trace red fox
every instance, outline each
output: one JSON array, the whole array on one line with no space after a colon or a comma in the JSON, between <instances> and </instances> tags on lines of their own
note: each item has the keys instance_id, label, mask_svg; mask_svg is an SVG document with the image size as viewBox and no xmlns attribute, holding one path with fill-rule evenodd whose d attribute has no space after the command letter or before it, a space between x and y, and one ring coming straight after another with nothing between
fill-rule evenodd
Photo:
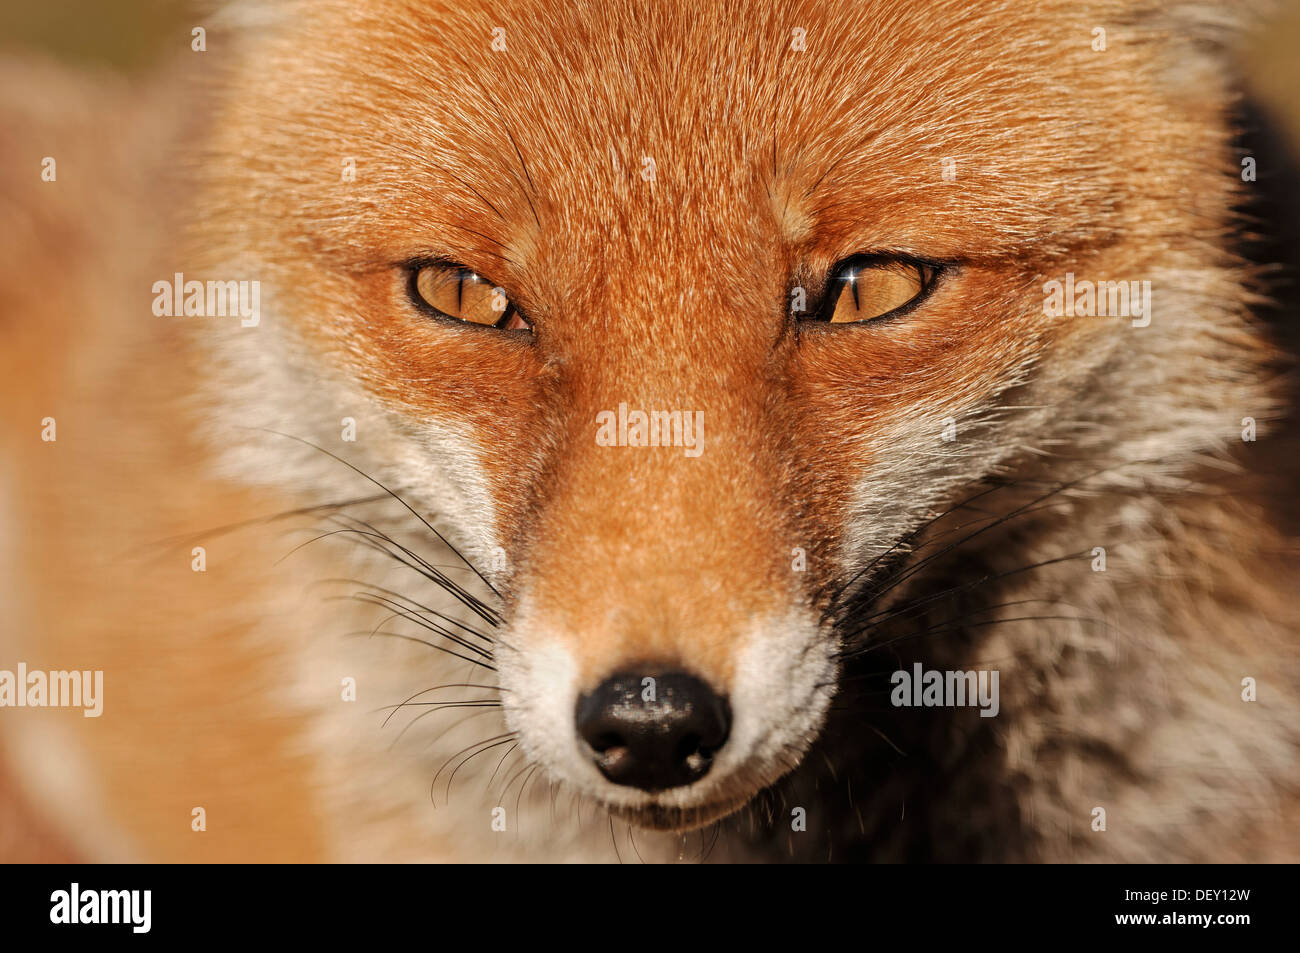
<instances>
[{"instance_id":1,"label":"red fox","mask_svg":"<svg viewBox=\"0 0 1300 953\"><path fill-rule=\"evenodd\" d=\"M0 850L13 859L239 861L1296 860L1300 757L1293 546L1267 480L1289 401L1279 347L1252 313L1269 289L1239 252L1250 179L1236 145L1229 55L1256 12L1211 0L557 3L553 1L240 3L196 25L183 88L83 87L32 63L5 66L3 317L3 638L0 642Z\"/></svg>"}]
</instances>

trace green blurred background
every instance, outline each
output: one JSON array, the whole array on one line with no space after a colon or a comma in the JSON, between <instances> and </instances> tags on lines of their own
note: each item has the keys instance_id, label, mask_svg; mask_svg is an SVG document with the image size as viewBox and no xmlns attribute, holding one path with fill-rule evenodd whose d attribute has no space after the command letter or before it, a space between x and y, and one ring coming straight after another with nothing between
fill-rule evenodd
<instances>
[{"instance_id":1,"label":"green blurred background","mask_svg":"<svg viewBox=\"0 0 1300 953\"><path fill-rule=\"evenodd\" d=\"M163 60L172 52L188 48L191 27L202 24L195 20L195 11L200 5L182 0L44 0L38 3L21 3L16 0L5 0L0 5L0 53L42 51L71 62L107 66L135 73Z\"/></svg>"}]
</instances>

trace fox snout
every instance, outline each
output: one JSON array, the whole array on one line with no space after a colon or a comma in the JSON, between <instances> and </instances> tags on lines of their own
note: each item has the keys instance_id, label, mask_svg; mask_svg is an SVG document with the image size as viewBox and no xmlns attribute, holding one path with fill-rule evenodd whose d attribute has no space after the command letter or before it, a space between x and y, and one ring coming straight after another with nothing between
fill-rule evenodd
<instances>
[{"instance_id":1,"label":"fox snout","mask_svg":"<svg viewBox=\"0 0 1300 953\"><path fill-rule=\"evenodd\" d=\"M602 652L601 674L583 676L580 659L583 637L531 627L527 614L498 658L506 720L524 752L553 779L594 798L624 818L649 829L684 830L699 827L736 810L792 769L820 732L838 679L837 644L813 614L796 609L783 616L763 619L736 633L727 674L691 672L687 658L628 664L625 651Z\"/></svg>"},{"instance_id":2,"label":"fox snout","mask_svg":"<svg viewBox=\"0 0 1300 953\"><path fill-rule=\"evenodd\" d=\"M571 391L581 397L554 413L551 456L535 489L520 494L532 502L513 530L503 532L513 573L502 584L511 593L510 628L498 659L506 718L525 752L551 774L646 826L678 828L746 802L787 770L816 735L834 682L835 636L822 625L812 598L821 576L792 565L792 552L815 536L785 504L780 479L796 467L764 434L775 428L760 377L737 374L725 390L708 380L708 364L664 375L681 386L681 395L650 389L627 396L636 368L585 364ZM634 428L636 408L679 408L717 431L693 457L672 444L599 439L610 408Z\"/></svg>"},{"instance_id":3,"label":"fox snout","mask_svg":"<svg viewBox=\"0 0 1300 953\"><path fill-rule=\"evenodd\" d=\"M731 715L728 701L703 680L687 674L677 672L661 674L622 673L605 680L593 691L580 697L575 712L577 730L600 773L612 783L652 792L687 785L703 778L710 770L715 754L724 746L730 733Z\"/></svg>"},{"instance_id":4,"label":"fox snout","mask_svg":"<svg viewBox=\"0 0 1300 953\"><path fill-rule=\"evenodd\" d=\"M507 721L525 752L554 778L575 787L643 827L679 830L701 825L744 804L787 771L817 735L836 683L836 641L800 587L801 577L780 560L778 539L759 540L754 521L734 517L745 494L708 491L710 454L694 461L680 456L605 457L602 467L634 461L679 469L661 482L630 477L621 485L657 487L643 495L629 491L619 499L586 493L551 501L558 524L585 527L590 532L566 542L556 536L524 558L519 598L497 660ZM747 544L724 552L718 545L700 546L690 524L706 525L709 511L715 520L752 527L729 538Z\"/></svg>"}]
</instances>

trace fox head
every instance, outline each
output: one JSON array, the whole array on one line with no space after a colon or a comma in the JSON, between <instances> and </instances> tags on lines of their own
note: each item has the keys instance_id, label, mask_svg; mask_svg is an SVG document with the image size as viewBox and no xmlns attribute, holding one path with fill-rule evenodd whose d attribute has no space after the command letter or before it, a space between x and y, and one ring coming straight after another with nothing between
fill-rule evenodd
<instances>
[{"instance_id":1,"label":"fox head","mask_svg":"<svg viewBox=\"0 0 1300 953\"><path fill-rule=\"evenodd\" d=\"M872 579L873 567L963 489L1046 458L1095 463L1153 459L1149 477L1222 443L1260 402L1250 373L1258 350L1242 304L1244 273L1226 251L1240 167L1229 147L1228 92L1212 52L1220 22L1203 4L950 2L560 4L388 1L284 4L249 27L238 54L209 52L203 68L226 74L200 167L206 216L194 236L211 276L261 281L261 321L253 328L203 326L212 343L214 393L235 418L325 442L348 415L360 431L339 453L429 514L500 595L503 626L494 654L508 728L544 772L647 827L690 827L731 811L793 768L817 736L835 694L844 636L838 609Z\"/></svg>"}]
</instances>

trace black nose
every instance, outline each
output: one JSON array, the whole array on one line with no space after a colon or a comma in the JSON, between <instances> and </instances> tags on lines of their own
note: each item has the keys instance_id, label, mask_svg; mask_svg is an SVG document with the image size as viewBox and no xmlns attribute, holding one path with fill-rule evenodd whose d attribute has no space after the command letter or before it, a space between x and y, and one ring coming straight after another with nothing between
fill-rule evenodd
<instances>
[{"instance_id":1,"label":"black nose","mask_svg":"<svg viewBox=\"0 0 1300 953\"><path fill-rule=\"evenodd\" d=\"M683 673L643 674L623 673L606 680L591 693L580 698L576 709L577 731L594 752L597 767L607 779L616 784L657 791L689 784L703 777L709 771L714 753L726 742L730 727L730 710L726 701L701 680Z\"/></svg>"}]
</instances>

